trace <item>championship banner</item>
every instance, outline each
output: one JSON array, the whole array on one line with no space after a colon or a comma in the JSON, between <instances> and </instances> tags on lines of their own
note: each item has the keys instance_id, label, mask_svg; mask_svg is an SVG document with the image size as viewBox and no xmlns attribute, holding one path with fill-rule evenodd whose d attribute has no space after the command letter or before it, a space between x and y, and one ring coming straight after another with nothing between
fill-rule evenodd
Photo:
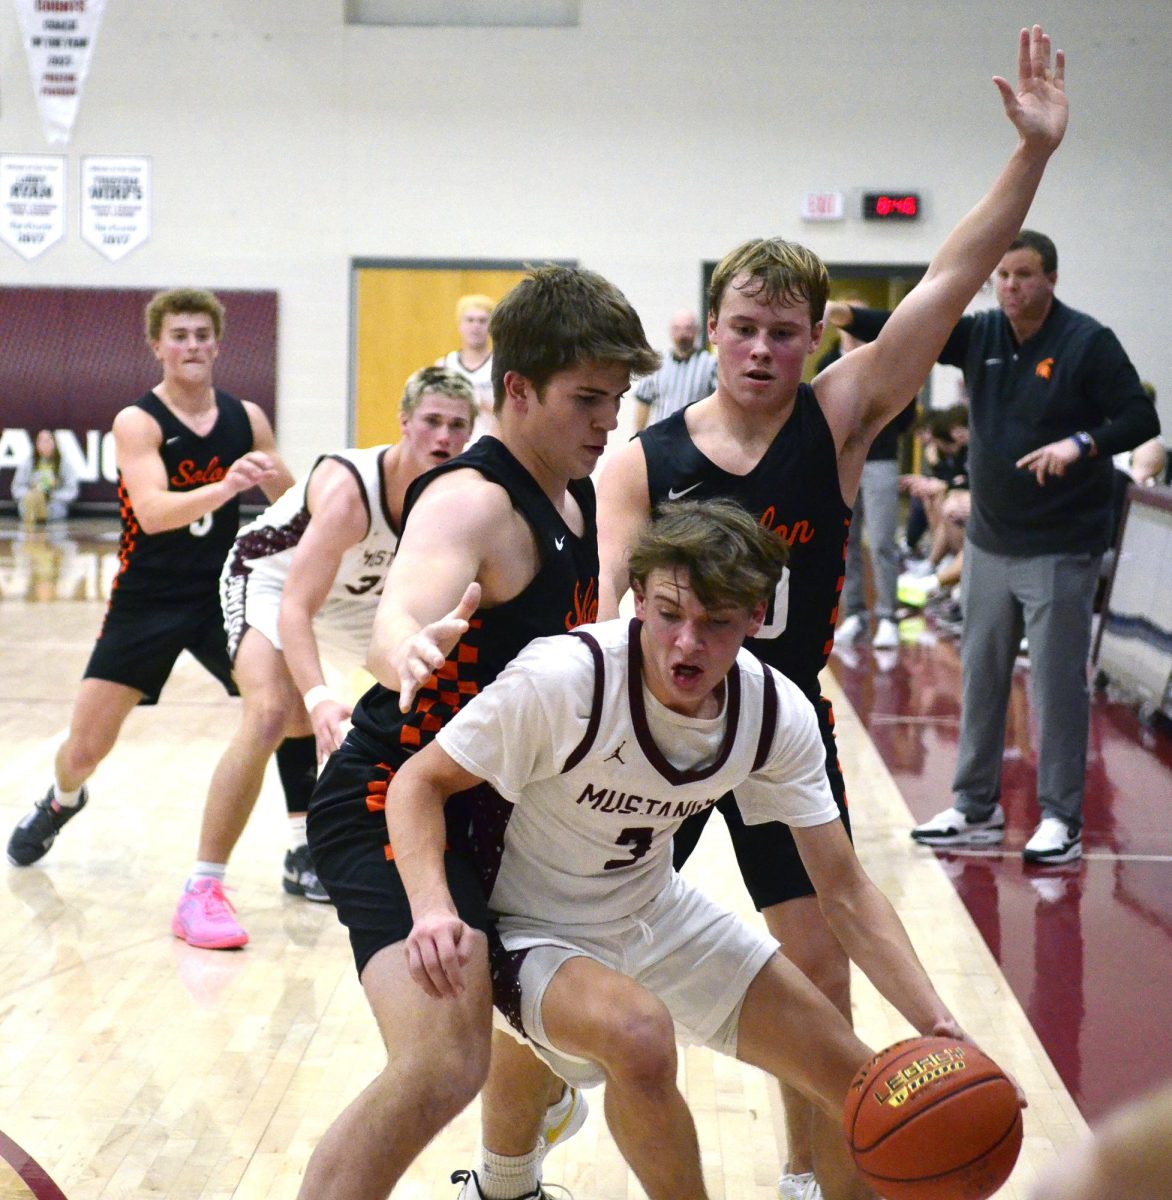
<instances>
[{"instance_id":1,"label":"championship banner","mask_svg":"<svg viewBox=\"0 0 1172 1200\"><path fill-rule=\"evenodd\" d=\"M67 145L74 124L106 0L13 0L26 48L32 80L46 138L50 144Z\"/></svg>"},{"instance_id":2,"label":"championship banner","mask_svg":"<svg viewBox=\"0 0 1172 1200\"><path fill-rule=\"evenodd\" d=\"M65 157L52 156L0 154L0 239L27 261L35 258L63 237L65 221Z\"/></svg>"},{"instance_id":3,"label":"championship banner","mask_svg":"<svg viewBox=\"0 0 1172 1200\"><path fill-rule=\"evenodd\" d=\"M81 239L111 261L116 261L147 240L151 232L151 159L139 157L83 157L81 165Z\"/></svg>"}]
</instances>

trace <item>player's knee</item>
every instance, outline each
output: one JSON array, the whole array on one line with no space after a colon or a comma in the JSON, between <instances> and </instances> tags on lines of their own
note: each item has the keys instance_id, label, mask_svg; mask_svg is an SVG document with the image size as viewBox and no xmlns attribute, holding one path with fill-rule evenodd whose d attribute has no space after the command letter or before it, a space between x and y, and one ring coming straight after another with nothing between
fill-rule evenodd
<instances>
[{"instance_id":1,"label":"player's knee","mask_svg":"<svg viewBox=\"0 0 1172 1200\"><path fill-rule=\"evenodd\" d=\"M244 721L250 736L256 744L274 748L282 741L291 725L291 712L285 696L280 693L275 694L260 692L246 698L244 708Z\"/></svg>"},{"instance_id":2,"label":"player's knee","mask_svg":"<svg viewBox=\"0 0 1172 1200\"><path fill-rule=\"evenodd\" d=\"M110 751L115 739L105 735L103 731L80 729L73 729L60 751L60 761L70 776L87 779Z\"/></svg>"},{"instance_id":3,"label":"player's knee","mask_svg":"<svg viewBox=\"0 0 1172 1200\"><path fill-rule=\"evenodd\" d=\"M632 1011L617 1014L606 1036L607 1054L603 1065L610 1079L642 1090L656 1090L666 1086L674 1086L677 1062L677 1055L674 1024L665 1006L656 1002Z\"/></svg>"},{"instance_id":4,"label":"player's knee","mask_svg":"<svg viewBox=\"0 0 1172 1200\"><path fill-rule=\"evenodd\" d=\"M414 1082L413 1090L418 1092L422 1118L435 1132L459 1115L479 1094L487 1080L490 1056L488 1039L470 1038L449 1043L439 1051L420 1055L410 1069Z\"/></svg>"}]
</instances>

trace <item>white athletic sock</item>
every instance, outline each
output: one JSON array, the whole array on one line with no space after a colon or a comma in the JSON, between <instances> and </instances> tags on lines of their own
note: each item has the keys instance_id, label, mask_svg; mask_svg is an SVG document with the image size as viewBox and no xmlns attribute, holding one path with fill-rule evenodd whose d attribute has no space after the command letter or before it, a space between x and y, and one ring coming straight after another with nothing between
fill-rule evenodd
<instances>
[{"instance_id":1,"label":"white athletic sock","mask_svg":"<svg viewBox=\"0 0 1172 1200\"><path fill-rule=\"evenodd\" d=\"M541 1148L536 1148L527 1155L517 1157L498 1155L482 1147L478 1176L482 1193L486 1200L516 1200L536 1192L539 1185L539 1176L542 1157Z\"/></svg>"},{"instance_id":2,"label":"white athletic sock","mask_svg":"<svg viewBox=\"0 0 1172 1200\"><path fill-rule=\"evenodd\" d=\"M298 814L290 814L288 818L291 843L291 849L295 851L307 844L307 814L302 813Z\"/></svg>"},{"instance_id":3,"label":"white athletic sock","mask_svg":"<svg viewBox=\"0 0 1172 1200\"><path fill-rule=\"evenodd\" d=\"M53 789L53 798L60 808L74 808L78 807L80 801L81 787L73 791L64 791L60 789L58 785L54 782Z\"/></svg>"},{"instance_id":4,"label":"white athletic sock","mask_svg":"<svg viewBox=\"0 0 1172 1200\"><path fill-rule=\"evenodd\" d=\"M188 880L188 888L195 881L202 878L213 878L223 883L226 872L226 864L201 861L197 861Z\"/></svg>"}]
</instances>

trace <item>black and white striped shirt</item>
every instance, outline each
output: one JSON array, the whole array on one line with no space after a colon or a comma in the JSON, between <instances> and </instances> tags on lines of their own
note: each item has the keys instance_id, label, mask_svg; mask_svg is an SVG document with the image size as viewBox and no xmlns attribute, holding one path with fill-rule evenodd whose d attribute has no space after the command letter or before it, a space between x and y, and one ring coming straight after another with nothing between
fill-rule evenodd
<instances>
[{"instance_id":1,"label":"black and white striped shirt","mask_svg":"<svg viewBox=\"0 0 1172 1200\"><path fill-rule=\"evenodd\" d=\"M708 350L698 349L685 358L680 358L673 352L665 355L661 368L639 381L634 392L637 401L651 406L647 424L652 424L712 393L716 387L717 360Z\"/></svg>"}]
</instances>

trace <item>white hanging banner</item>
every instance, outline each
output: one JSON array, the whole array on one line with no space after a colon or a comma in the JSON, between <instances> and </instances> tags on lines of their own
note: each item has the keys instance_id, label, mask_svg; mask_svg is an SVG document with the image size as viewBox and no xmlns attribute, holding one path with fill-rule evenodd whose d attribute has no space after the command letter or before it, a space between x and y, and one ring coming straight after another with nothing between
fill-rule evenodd
<instances>
[{"instance_id":1,"label":"white hanging banner","mask_svg":"<svg viewBox=\"0 0 1172 1200\"><path fill-rule=\"evenodd\" d=\"M144 157L108 157L86 156L81 160L81 235L83 240L112 262L116 261L147 240L151 232L151 159Z\"/></svg>"},{"instance_id":2,"label":"white hanging banner","mask_svg":"<svg viewBox=\"0 0 1172 1200\"><path fill-rule=\"evenodd\" d=\"M77 112L106 0L13 0L21 28L45 135L50 144L67 145Z\"/></svg>"},{"instance_id":3,"label":"white hanging banner","mask_svg":"<svg viewBox=\"0 0 1172 1200\"><path fill-rule=\"evenodd\" d=\"M61 156L0 154L0 239L26 260L34 259L64 236L65 214L66 159Z\"/></svg>"}]
</instances>

